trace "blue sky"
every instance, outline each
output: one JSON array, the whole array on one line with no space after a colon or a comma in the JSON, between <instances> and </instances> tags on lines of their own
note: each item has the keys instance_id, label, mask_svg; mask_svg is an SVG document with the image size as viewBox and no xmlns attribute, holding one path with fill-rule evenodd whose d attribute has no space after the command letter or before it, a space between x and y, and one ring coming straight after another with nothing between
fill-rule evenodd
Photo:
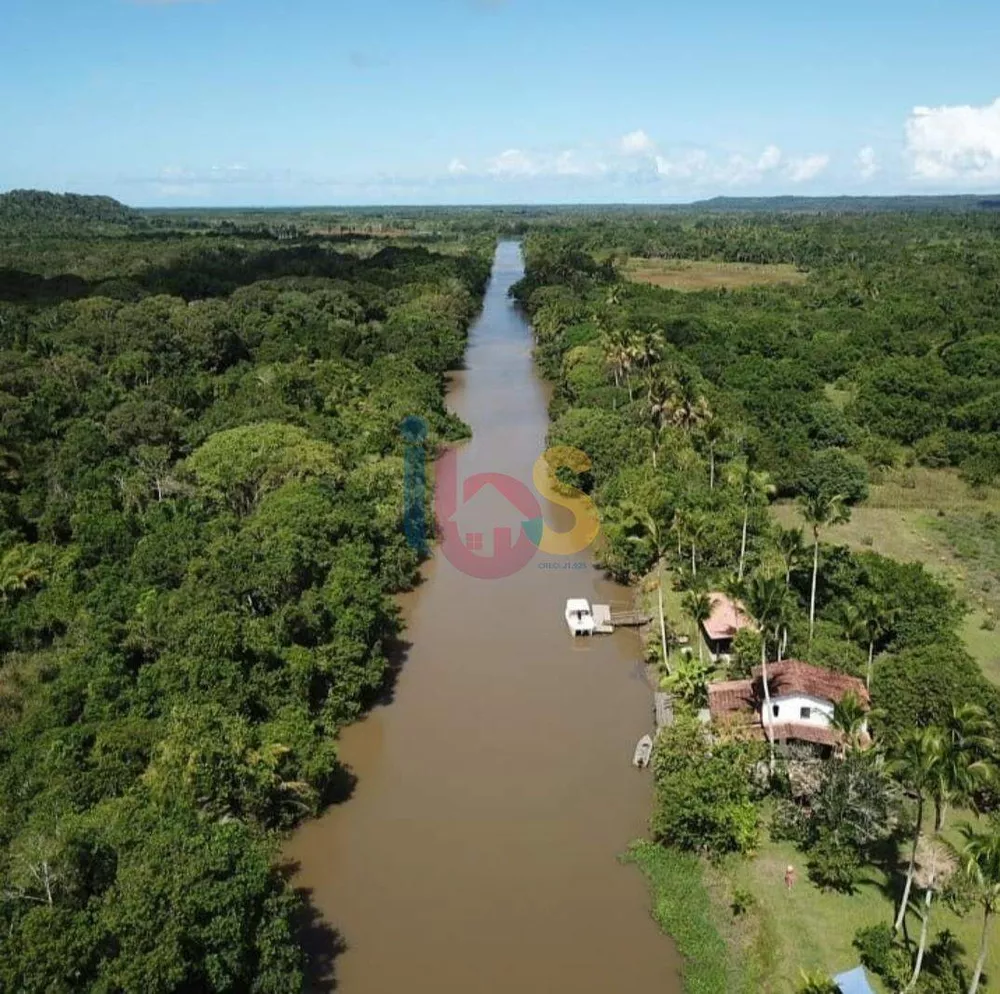
<instances>
[{"instance_id":1,"label":"blue sky","mask_svg":"<svg viewBox=\"0 0 1000 994\"><path fill-rule=\"evenodd\" d=\"M1000 191L1000 6L994 1L857 0L817 5L788 0L683 4L660 0L162 0L0 0L0 189L30 187L110 194L134 205L587 202L664 202L720 195Z\"/></svg>"}]
</instances>

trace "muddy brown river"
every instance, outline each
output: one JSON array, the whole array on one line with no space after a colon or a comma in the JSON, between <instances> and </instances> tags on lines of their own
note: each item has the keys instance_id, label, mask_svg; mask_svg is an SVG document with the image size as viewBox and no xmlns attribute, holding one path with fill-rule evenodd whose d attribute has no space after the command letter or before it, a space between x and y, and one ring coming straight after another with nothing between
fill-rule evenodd
<instances>
[{"instance_id":1,"label":"muddy brown river","mask_svg":"<svg viewBox=\"0 0 1000 994\"><path fill-rule=\"evenodd\" d=\"M317 911L346 944L334 965L337 990L347 994L651 994L679 992L675 953L649 916L649 896L639 872L616 861L630 840L644 833L651 805L651 778L630 766L636 740L652 726L651 692L643 677L636 633L573 640L563 619L564 602L573 595L626 607L630 593L604 581L585 552L574 559L536 554L532 561L505 579L475 579L437 552L425 571L425 583L402 599L409 647L390 701L342 734L341 755L358 780L351 798L296 832L285 852L299 867L296 884L307 890ZM545 446L548 392L533 368L531 329L507 295L524 270L518 243L501 242L481 316L471 331L465 370L454 377L448 405L473 428L473 439L459 450L459 479L478 473L504 473L530 486L532 467ZM484 533L483 555L493 555L493 528L518 523L519 514L490 489L460 508L462 530ZM316 977L316 989L330 986L329 978Z\"/></svg>"}]
</instances>

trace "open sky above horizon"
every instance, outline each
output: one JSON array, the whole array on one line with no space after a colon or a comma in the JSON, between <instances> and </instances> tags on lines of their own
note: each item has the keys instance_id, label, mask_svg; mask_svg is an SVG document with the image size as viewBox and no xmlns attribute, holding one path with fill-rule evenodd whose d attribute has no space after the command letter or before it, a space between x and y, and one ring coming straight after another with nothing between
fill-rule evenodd
<instances>
[{"instance_id":1,"label":"open sky above horizon","mask_svg":"<svg viewBox=\"0 0 1000 994\"><path fill-rule=\"evenodd\" d=\"M1000 191L1000 8L994 1L847 0L815 10L800 2L676 4L655 0L295 0L3 0L0 70L0 190L22 187L109 194L135 206L225 205L672 202L719 195L940 193Z\"/></svg>"}]
</instances>

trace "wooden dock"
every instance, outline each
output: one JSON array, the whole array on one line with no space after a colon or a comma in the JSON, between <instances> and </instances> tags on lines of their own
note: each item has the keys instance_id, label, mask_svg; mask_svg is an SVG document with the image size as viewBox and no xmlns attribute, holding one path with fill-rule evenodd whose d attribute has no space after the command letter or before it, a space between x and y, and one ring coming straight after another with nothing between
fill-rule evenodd
<instances>
[{"instance_id":1,"label":"wooden dock","mask_svg":"<svg viewBox=\"0 0 1000 994\"><path fill-rule=\"evenodd\" d=\"M614 631L614 625L612 619L612 613L609 605L593 604L592 611L595 626L594 631L600 634L612 634Z\"/></svg>"},{"instance_id":2,"label":"wooden dock","mask_svg":"<svg viewBox=\"0 0 1000 994\"><path fill-rule=\"evenodd\" d=\"M672 697L669 693L661 692L656 692L654 696L654 707L657 732L673 723L673 701Z\"/></svg>"},{"instance_id":3,"label":"wooden dock","mask_svg":"<svg viewBox=\"0 0 1000 994\"><path fill-rule=\"evenodd\" d=\"M610 605L602 604L592 604L591 609L595 625L594 633L605 634L612 634L616 628L637 627L648 624L651 619L647 616L635 611L613 611Z\"/></svg>"},{"instance_id":4,"label":"wooden dock","mask_svg":"<svg viewBox=\"0 0 1000 994\"><path fill-rule=\"evenodd\" d=\"M633 611L619 611L615 612L610 612L610 618L611 624L615 627L640 627L650 623L651 619L648 615L644 615L639 612Z\"/></svg>"}]
</instances>

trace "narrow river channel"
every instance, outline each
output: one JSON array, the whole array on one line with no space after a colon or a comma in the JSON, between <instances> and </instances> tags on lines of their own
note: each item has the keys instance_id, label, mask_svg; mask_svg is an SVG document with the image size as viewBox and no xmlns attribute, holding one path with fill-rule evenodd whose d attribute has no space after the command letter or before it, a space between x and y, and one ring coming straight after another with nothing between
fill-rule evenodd
<instances>
[{"instance_id":1,"label":"narrow river channel","mask_svg":"<svg viewBox=\"0 0 1000 994\"><path fill-rule=\"evenodd\" d=\"M606 583L584 555L556 563L540 552L526 567L504 579L474 579L437 554L428 566L422 586L402 599L409 648L390 702L342 734L341 755L358 779L352 798L299 830L285 850L317 909L347 944L335 965L337 990L346 994L631 994L673 994L680 989L672 946L650 919L648 896L639 872L616 861L630 840L644 833L651 802L651 777L630 767L635 742L652 724L651 693L641 674L638 637L630 631L574 642L563 620L564 601L572 595L626 606L629 592ZM507 295L524 270L518 243L501 242L481 316L471 331L465 370L454 376L448 405L472 427L474 439L460 450L459 478L475 473L506 473L530 486L532 466L545 447L548 391L533 369L531 329ZM494 527L516 521L517 512L486 499L470 502L461 527L491 535Z\"/></svg>"}]
</instances>

